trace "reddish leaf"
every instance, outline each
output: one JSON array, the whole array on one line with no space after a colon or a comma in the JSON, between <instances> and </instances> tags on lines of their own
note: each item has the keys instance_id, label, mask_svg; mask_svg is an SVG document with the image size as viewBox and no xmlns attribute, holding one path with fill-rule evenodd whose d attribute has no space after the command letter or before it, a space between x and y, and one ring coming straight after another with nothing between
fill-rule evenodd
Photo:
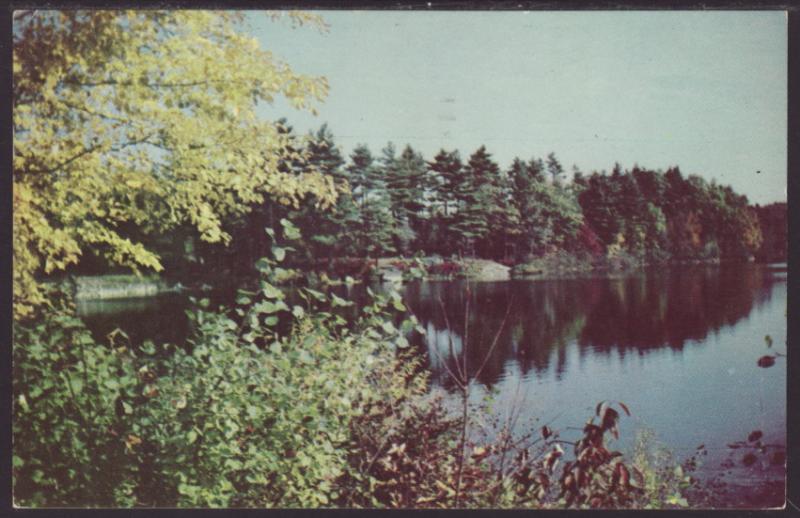
<instances>
[{"instance_id":1,"label":"reddish leaf","mask_svg":"<svg viewBox=\"0 0 800 518\"><path fill-rule=\"evenodd\" d=\"M781 465L785 464L786 456L785 452L781 451L778 451L774 452L770 459L770 462L774 465Z\"/></svg>"},{"instance_id":2,"label":"reddish leaf","mask_svg":"<svg viewBox=\"0 0 800 518\"><path fill-rule=\"evenodd\" d=\"M628 416L631 416L631 413L628 407L622 402L618 402L620 406Z\"/></svg>"},{"instance_id":3,"label":"reddish leaf","mask_svg":"<svg viewBox=\"0 0 800 518\"><path fill-rule=\"evenodd\" d=\"M765 355L760 358L757 363L759 367L766 368L773 366L775 363L775 356Z\"/></svg>"},{"instance_id":4,"label":"reddish leaf","mask_svg":"<svg viewBox=\"0 0 800 518\"><path fill-rule=\"evenodd\" d=\"M619 418L619 415L617 411L610 407L606 407L603 413L601 418L602 422L601 426L604 430L608 430L614 428Z\"/></svg>"},{"instance_id":5,"label":"reddish leaf","mask_svg":"<svg viewBox=\"0 0 800 518\"><path fill-rule=\"evenodd\" d=\"M749 442L754 442L759 440L763 435L763 433L759 430L755 430L749 434L748 439Z\"/></svg>"},{"instance_id":6,"label":"reddish leaf","mask_svg":"<svg viewBox=\"0 0 800 518\"><path fill-rule=\"evenodd\" d=\"M629 485L630 475L629 471L625 465L621 463L617 463L617 468L620 472L620 482L623 487L627 487Z\"/></svg>"}]
</instances>

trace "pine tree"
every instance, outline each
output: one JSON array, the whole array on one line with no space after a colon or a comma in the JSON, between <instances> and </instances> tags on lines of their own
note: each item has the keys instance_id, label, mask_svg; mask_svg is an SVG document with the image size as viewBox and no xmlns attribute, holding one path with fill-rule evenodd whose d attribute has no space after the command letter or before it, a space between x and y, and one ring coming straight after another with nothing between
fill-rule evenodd
<instances>
[{"instance_id":1,"label":"pine tree","mask_svg":"<svg viewBox=\"0 0 800 518\"><path fill-rule=\"evenodd\" d=\"M563 168L553 152L550 152L547 157L547 171L551 176L551 180L552 184L556 185L560 184L560 177L563 173Z\"/></svg>"},{"instance_id":2,"label":"pine tree","mask_svg":"<svg viewBox=\"0 0 800 518\"><path fill-rule=\"evenodd\" d=\"M374 158L366 145L359 145L353 151L350 157L351 164L347 167L355 203L359 213L359 220L355 228L357 236L356 245L358 252L368 257L375 257L394 252L393 233L393 220L390 210L390 200L380 168L376 166Z\"/></svg>"},{"instance_id":3,"label":"pine tree","mask_svg":"<svg viewBox=\"0 0 800 518\"><path fill-rule=\"evenodd\" d=\"M546 183L543 173L544 168L542 160L531 159L527 164L517 157L509 170L509 176L511 180L512 200L519 213L519 245L516 250L518 258L522 259L531 254L542 254L555 248L565 248L571 243L580 228L582 217L580 209L572 191L559 186Z\"/></svg>"},{"instance_id":4,"label":"pine tree","mask_svg":"<svg viewBox=\"0 0 800 518\"><path fill-rule=\"evenodd\" d=\"M499 172L499 167L491 159L491 155L486 151L485 146L482 146L471 155L467 164L464 168L463 180L457 194L459 209L453 220L453 229L457 237L459 252L475 256L479 242L488 236L492 214L495 209L493 203L496 197L493 179Z\"/></svg>"},{"instance_id":5,"label":"pine tree","mask_svg":"<svg viewBox=\"0 0 800 518\"><path fill-rule=\"evenodd\" d=\"M306 162L303 170L316 172L331 179L339 192L334 207L322 212L311 200L306 200L301 209L291 215L309 244L309 253L315 257L335 255L347 255L354 252L355 245L350 229L358 223L359 219L350 186L348 172L343 166L345 162L339 149L335 144L332 132L328 128L324 123L317 132L308 135L305 151Z\"/></svg>"},{"instance_id":6,"label":"pine tree","mask_svg":"<svg viewBox=\"0 0 800 518\"><path fill-rule=\"evenodd\" d=\"M463 165L457 150L449 152L442 149L428 165L429 175L433 189L432 199L434 208L432 216L429 248L441 254L448 254L457 248L457 237L454 232L452 226L458 207L458 194L463 182Z\"/></svg>"},{"instance_id":7,"label":"pine tree","mask_svg":"<svg viewBox=\"0 0 800 518\"><path fill-rule=\"evenodd\" d=\"M437 194L436 199L442 204L444 217L450 216L456 208L457 193L460 188L463 177L462 172L463 165L457 150L448 152L442 149L428 165L429 169L437 180Z\"/></svg>"},{"instance_id":8,"label":"pine tree","mask_svg":"<svg viewBox=\"0 0 800 518\"><path fill-rule=\"evenodd\" d=\"M410 145L406 146L399 157L394 156L394 146L388 147L384 150L384 174L391 201L391 209L398 228L395 234L396 248L406 253L411 251L413 245L419 244L418 234L424 220L427 216L424 212L425 206L424 202L427 167L423 157L412 149Z\"/></svg>"}]
</instances>

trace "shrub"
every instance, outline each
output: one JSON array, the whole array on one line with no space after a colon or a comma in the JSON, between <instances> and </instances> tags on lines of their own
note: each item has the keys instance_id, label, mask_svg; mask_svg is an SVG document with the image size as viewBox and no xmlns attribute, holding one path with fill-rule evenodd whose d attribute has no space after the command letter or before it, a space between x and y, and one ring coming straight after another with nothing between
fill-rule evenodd
<instances>
[{"instance_id":1,"label":"shrub","mask_svg":"<svg viewBox=\"0 0 800 518\"><path fill-rule=\"evenodd\" d=\"M63 296L51 294L51 309L42 311L36 325L14 325L13 370L14 417L12 426L14 499L17 505L42 506L96 505L100 506L129 505L133 502L125 496L132 490L133 469L128 461L130 452L139 438L130 435L132 404L124 395L133 394L140 382L135 368L133 352L129 348L108 346L96 343Z\"/></svg>"}]
</instances>

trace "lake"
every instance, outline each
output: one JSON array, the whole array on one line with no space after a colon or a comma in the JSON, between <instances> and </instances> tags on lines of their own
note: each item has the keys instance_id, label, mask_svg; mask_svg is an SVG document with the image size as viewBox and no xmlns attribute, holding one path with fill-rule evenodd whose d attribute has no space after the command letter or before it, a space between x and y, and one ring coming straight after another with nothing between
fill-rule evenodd
<instances>
[{"instance_id":1,"label":"lake","mask_svg":"<svg viewBox=\"0 0 800 518\"><path fill-rule=\"evenodd\" d=\"M664 267L614 276L548 280L516 280L500 282L443 281L410 283L404 287L405 302L427 331L413 340L428 364L433 385L455 404L459 397L453 379L457 359L465 357L472 401L477 403L490 393L493 398L492 411L502 418L512 409L518 410L517 432L531 431L547 424L569 438L592 415L599 400L623 401L633 414L621 419L618 449L631 449L636 430L648 430L679 459L687 458L704 444L698 475L736 487L783 479L785 471L779 456L786 444L786 361L780 356L771 368L758 367L762 355L786 352L787 302L786 265L749 265ZM147 299L82 303L78 310L98 338L119 325L135 340L181 341L187 333L186 298L180 295ZM767 450L746 468L741 460L750 449L729 447L758 429ZM769 348L765 335L773 340Z\"/></svg>"}]
</instances>

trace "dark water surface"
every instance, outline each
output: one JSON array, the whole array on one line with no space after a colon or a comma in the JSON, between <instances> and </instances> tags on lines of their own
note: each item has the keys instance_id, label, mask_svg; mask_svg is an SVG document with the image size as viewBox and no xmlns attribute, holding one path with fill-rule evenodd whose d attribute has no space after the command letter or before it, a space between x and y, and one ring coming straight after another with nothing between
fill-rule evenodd
<instances>
[{"instance_id":1,"label":"dark water surface","mask_svg":"<svg viewBox=\"0 0 800 518\"><path fill-rule=\"evenodd\" d=\"M482 282L453 281L412 283L403 288L406 302L427 331L415 340L427 359L434 384L457 399L450 373L456 371L455 359L466 355L472 398L477 401L490 392L495 396L494 409L500 417L513 408L520 408L517 431L531 430L544 424L567 431L583 424L600 400L623 401L634 415L621 421L619 448L632 448L635 430L648 429L679 458L689 457L702 443L707 451L699 472L735 481L783 477L783 466L768 462L772 451L786 447L786 362L779 356L774 366L763 369L756 364L761 355L786 352L786 265L723 266L667 268L612 277L528 281ZM174 296L140 300L85 303L78 310L98 337L120 325L136 340L181 342L187 333L186 297ZM749 450L729 448L728 444L744 440L755 430L763 431L767 452L743 472L742 457ZM765 335L771 335L773 347L766 347Z\"/></svg>"},{"instance_id":2,"label":"dark water surface","mask_svg":"<svg viewBox=\"0 0 800 518\"><path fill-rule=\"evenodd\" d=\"M698 474L729 481L732 485L784 478L783 462L771 457L786 447L786 361L779 357L772 368L760 368L757 363L764 354L786 353L786 267L749 265L734 267L675 268L610 278L475 283L455 282L414 284L406 290L406 300L427 327L426 346L435 383L453 388L452 373L456 372L455 359L466 352L468 373L485 366L471 386L475 401L493 392L496 411L501 417L515 407L521 408L518 431L531 430L547 423L556 430L580 427L591 415L600 400L622 401L632 410L632 418L622 418L619 448L631 449L636 430L648 429L680 459L689 457L701 444L708 453L700 457ZM746 470L741 460L753 448L732 448L727 445L744 440L756 429L764 433L760 443L769 445ZM774 340L771 349L765 344L765 334ZM467 320L467 288L470 292L469 316ZM496 345L486 360L496 335Z\"/></svg>"}]
</instances>

